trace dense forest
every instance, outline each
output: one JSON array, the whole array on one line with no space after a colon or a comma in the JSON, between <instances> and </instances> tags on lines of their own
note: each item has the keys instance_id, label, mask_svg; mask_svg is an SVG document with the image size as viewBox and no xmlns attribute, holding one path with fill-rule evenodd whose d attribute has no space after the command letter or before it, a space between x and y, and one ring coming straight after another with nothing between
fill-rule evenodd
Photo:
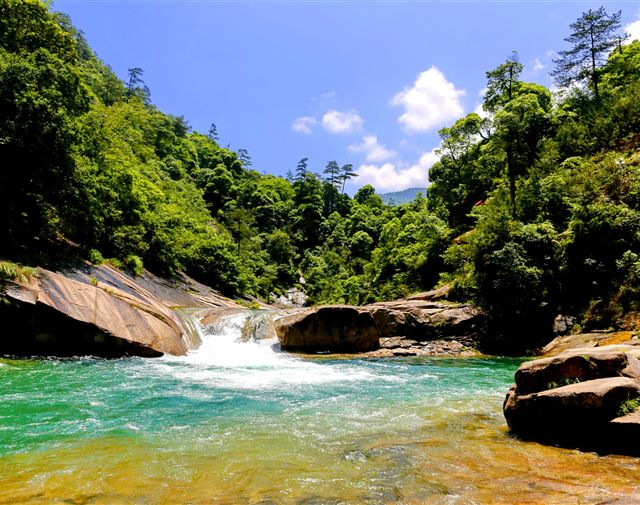
<instances>
[{"instance_id":1,"label":"dense forest","mask_svg":"<svg viewBox=\"0 0 640 505\"><path fill-rule=\"evenodd\" d=\"M312 303L362 303L395 298L445 284L452 285L452 299L475 302L490 312L489 348L532 347L544 341L558 312L573 317L578 330L614 327L639 329L640 299L640 42L623 41L619 13L588 11L570 27L566 50L559 53L554 74L560 93L520 79L523 67L514 51L498 68L488 71L483 117L473 112L441 131L440 160L430 169L428 190L410 203L388 207L368 184L351 197L344 193L345 181L356 176L352 165L331 161L316 167L303 158L285 179L253 170L248 152L222 147L214 124L206 135L192 130L184 118L165 114L154 106L141 69L133 67L124 83L95 54L67 16L53 11L41 0L0 0L0 258L27 265L48 265L73 255L96 263L106 261L137 274L144 268L168 277L182 271L230 295L251 296L266 300L295 285L305 290Z\"/></svg>"}]
</instances>

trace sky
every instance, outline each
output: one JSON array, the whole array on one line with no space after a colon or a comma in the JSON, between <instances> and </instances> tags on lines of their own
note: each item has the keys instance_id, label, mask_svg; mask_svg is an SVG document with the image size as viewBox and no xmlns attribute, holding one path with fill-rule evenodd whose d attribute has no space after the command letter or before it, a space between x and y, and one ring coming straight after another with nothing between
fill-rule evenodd
<instances>
[{"instance_id":1,"label":"sky","mask_svg":"<svg viewBox=\"0 0 640 505\"><path fill-rule=\"evenodd\" d=\"M640 40L640 2L535 1L443 1L281 0L277 1L163 0L54 0L54 9L69 14L99 57L125 81L128 67L141 67L154 104L165 113L183 116L194 130L206 133L215 122L221 145L247 149L257 171L282 175L294 169L299 159L308 157L310 169L320 174L329 160L352 164L359 175L347 186L350 193L365 184L371 184L381 193L428 185L427 170L437 160L438 130L480 107L487 72L505 61L515 49L525 67L522 79L549 86L555 52L566 48L570 26L584 11L604 5L608 13L622 10L622 26Z\"/></svg>"}]
</instances>

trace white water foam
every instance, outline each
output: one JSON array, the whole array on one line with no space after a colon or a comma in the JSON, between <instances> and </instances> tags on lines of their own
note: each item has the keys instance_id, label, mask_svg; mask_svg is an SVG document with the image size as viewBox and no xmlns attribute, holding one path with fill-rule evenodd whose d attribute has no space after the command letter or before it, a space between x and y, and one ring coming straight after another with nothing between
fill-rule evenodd
<instances>
[{"instance_id":1,"label":"white water foam","mask_svg":"<svg viewBox=\"0 0 640 505\"><path fill-rule=\"evenodd\" d=\"M345 383L361 381L397 381L402 379L397 377L376 374L359 367L347 364L332 364L314 363L279 351L277 339L243 340L242 331L252 312L249 311L224 317L215 325L203 326L199 322L195 325L200 334L201 346L182 357L163 357L160 361L175 377L185 381L196 382L216 387L246 389L269 389L285 385L290 386L338 382Z\"/></svg>"}]
</instances>

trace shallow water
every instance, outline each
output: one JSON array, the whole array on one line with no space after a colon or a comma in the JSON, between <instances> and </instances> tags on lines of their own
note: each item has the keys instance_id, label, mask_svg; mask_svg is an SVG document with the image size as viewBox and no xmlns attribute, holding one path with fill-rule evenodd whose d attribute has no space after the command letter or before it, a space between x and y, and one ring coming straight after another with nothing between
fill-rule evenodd
<instances>
[{"instance_id":1,"label":"shallow water","mask_svg":"<svg viewBox=\"0 0 640 505\"><path fill-rule=\"evenodd\" d=\"M2 361L0 371L0 503L44 504L57 503L90 504L136 503L153 504L272 504L351 504L596 503L621 497L640 496L640 459L598 455L522 442L509 436L500 407L519 361L510 359L302 359L273 351L272 342L240 342L245 315L238 315L217 327L206 328L202 348L183 358L100 360L91 359Z\"/></svg>"}]
</instances>

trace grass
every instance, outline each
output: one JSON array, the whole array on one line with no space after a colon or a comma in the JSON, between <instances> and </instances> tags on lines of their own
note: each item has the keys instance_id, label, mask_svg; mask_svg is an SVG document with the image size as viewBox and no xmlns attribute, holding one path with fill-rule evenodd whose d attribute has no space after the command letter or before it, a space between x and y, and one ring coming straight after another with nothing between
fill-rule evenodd
<instances>
[{"instance_id":1,"label":"grass","mask_svg":"<svg viewBox=\"0 0 640 505\"><path fill-rule=\"evenodd\" d=\"M556 382L554 381L548 383L547 385L547 389L553 389L573 384L580 383L582 379L575 377L571 378L569 377L565 377L560 379Z\"/></svg>"},{"instance_id":2,"label":"grass","mask_svg":"<svg viewBox=\"0 0 640 505\"><path fill-rule=\"evenodd\" d=\"M640 406L640 397L632 398L629 397L622 403L618 411L618 416L625 416L632 413L637 410Z\"/></svg>"},{"instance_id":3,"label":"grass","mask_svg":"<svg viewBox=\"0 0 640 505\"><path fill-rule=\"evenodd\" d=\"M8 261L0 261L0 281L25 281L37 275L37 269Z\"/></svg>"}]
</instances>

